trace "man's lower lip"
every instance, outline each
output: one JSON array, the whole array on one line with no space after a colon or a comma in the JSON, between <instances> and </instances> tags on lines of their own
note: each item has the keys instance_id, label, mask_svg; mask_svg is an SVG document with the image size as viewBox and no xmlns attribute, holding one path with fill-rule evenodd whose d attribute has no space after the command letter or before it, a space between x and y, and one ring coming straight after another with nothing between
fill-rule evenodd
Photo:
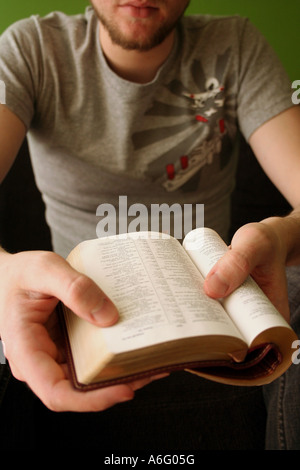
<instances>
[{"instance_id":1,"label":"man's lower lip","mask_svg":"<svg viewBox=\"0 0 300 470\"><path fill-rule=\"evenodd\" d=\"M137 7L130 5L125 5L121 7L124 12L130 16L136 18L147 18L153 15L157 10L156 8L150 7Z\"/></svg>"}]
</instances>

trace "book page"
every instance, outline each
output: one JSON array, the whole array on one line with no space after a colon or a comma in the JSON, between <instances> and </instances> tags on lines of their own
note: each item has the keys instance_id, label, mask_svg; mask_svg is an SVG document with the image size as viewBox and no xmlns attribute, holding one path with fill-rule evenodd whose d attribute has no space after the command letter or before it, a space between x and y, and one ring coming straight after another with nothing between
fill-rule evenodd
<instances>
[{"instance_id":1,"label":"book page","mask_svg":"<svg viewBox=\"0 0 300 470\"><path fill-rule=\"evenodd\" d=\"M120 314L120 321L112 327L101 330L110 347L115 352L130 350L183 337L202 335L227 335L240 337L240 334L234 326L220 303L207 297L203 290L203 278L195 266L191 261L177 240L171 237L157 239L153 237L144 237L141 233L139 237L111 237L85 242L80 245L81 259L84 266L84 272L91 277L112 300L116 305Z\"/></svg>"},{"instance_id":2,"label":"book page","mask_svg":"<svg viewBox=\"0 0 300 470\"><path fill-rule=\"evenodd\" d=\"M275 327L289 327L287 323L282 316L272 304L253 279L250 276L239 288L225 299L222 302L227 312L250 345L256 336L264 330ZM218 234L212 230L207 228L197 229L189 233L183 243L183 245L191 258L204 276L204 278L221 256L225 254L228 248Z\"/></svg>"}]
</instances>

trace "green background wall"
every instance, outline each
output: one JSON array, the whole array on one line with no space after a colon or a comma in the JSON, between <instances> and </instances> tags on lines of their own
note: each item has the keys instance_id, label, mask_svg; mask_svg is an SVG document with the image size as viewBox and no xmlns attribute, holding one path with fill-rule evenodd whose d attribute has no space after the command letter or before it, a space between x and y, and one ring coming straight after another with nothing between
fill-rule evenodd
<instances>
[{"instance_id":1,"label":"green background wall","mask_svg":"<svg viewBox=\"0 0 300 470\"><path fill-rule=\"evenodd\" d=\"M249 17L254 24L263 32L278 54L286 68L292 81L300 78L300 65L298 48L299 40L299 26L300 22L299 17L299 0L287 0L283 1L259 0L192 0L188 12L192 14L198 13L225 14L238 14ZM38 14L43 15L54 10L59 10L69 13L81 13L89 2L85 0L0 0L0 33L13 22L21 18L27 17L32 14Z\"/></svg>"}]
</instances>

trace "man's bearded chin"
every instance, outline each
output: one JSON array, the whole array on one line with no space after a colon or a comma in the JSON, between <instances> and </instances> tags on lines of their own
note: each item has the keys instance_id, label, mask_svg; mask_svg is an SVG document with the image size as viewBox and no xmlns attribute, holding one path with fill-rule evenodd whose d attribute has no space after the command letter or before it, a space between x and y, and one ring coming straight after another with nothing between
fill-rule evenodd
<instances>
[{"instance_id":1,"label":"man's bearded chin","mask_svg":"<svg viewBox=\"0 0 300 470\"><path fill-rule=\"evenodd\" d=\"M151 36L147 38L139 39L140 38L129 39L118 29L118 25L113 24L105 18L103 16L99 10L92 4L95 12L101 24L107 31L109 35L112 42L117 45L126 50L145 52L150 50L160 45L172 32L176 27L182 16L175 21L171 23L167 23L163 25L154 32L153 32Z\"/></svg>"}]
</instances>

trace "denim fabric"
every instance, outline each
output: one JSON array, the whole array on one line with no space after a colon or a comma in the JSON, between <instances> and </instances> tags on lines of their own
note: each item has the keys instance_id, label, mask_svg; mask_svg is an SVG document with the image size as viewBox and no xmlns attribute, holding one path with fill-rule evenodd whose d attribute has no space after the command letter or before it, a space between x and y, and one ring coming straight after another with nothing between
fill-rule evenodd
<instances>
[{"instance_id":1,"label":"denim fabric","mask_svg":"<svg viewBox=\"0 0 300 470\"><path fill-rule=\"evenodd\" d=\"M290 368L284 375L274 382L267 386L263 387L263 391L268 415L266 435L266 450L300 450L300 364L293 364ZM300 339L300 266L292 267L287 270L291 317L291 324Z\"/></svg>"}]
</instances>

